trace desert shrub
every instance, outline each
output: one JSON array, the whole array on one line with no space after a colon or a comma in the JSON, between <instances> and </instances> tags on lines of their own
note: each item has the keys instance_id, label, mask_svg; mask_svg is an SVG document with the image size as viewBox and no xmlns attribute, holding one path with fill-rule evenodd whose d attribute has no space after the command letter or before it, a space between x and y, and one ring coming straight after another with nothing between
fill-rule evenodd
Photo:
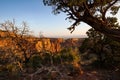
<instances>
[{"instance_id":1,"label":"desert shrub","mask_svg":"<svg viewBox=\"0 0 120 80\"><path fill-rule=\"evenodd\" d=\"M69 53L63 53L65 54L61 54L61 57L64 62L69 62L73 61L73 56Z\"/></svg>"},{"instance_id":2,"label":"desert shrub","mask_svg":"<svg viewBox=\"0 0 120 80\"><path fill-rule=\"evenodd\" d=\"M61 51L61 58L63 62L68 63L72 63L76 62L76 63L80 61L80 57L79 53L78 48L73 49L75 48L69 48L67 49L63 49L65 50Z\"/></svg>"},{"instance_id":3,"label":"desert shrub","mask_svg":"<svg viewBox=\"0 0 120 80\"><path fill-rule=\"evenodd\" d=\"M28 64L29 66L30 67L35 68L40 67L42 63L42 59L40 55L36 55L32 56Z\"/></svg>"},{"instance_id":4,"label":"desert shrub","mask_svg":"<svg viewBox=\"0 0 120 80\"><path fill-rule=\"evenodd\" d=\"M48 52L47 53L43 53L42 58L42 64L45 65L50 65L51 64L51 60L52 54Z\"/></svg>"},{"instance_id":5,"label":"desert shrub","mask_svg":"<svg viewBox=\"0 0 120 80\"><path fill-rule=\"evenodd\" d=\"M87 37L82 43L82 44L79 49L80 52L83 53L88 50L86 49L89 49L90 47L90 46L88 42L89 40Z\"/></svg>"},{"instance_id":6,"label":"desert shrub","mask_svg":"<svg viewBox=\"0 0 120 80\"><path fill-rule=\"evenodd\" d=\"M116 62L118 63L119 60L117 59L120 59L120 57L118 58L120 51L120 43L111 39L108 37L98 32L93 29L90 29L87 33L88 37L82 44L82 45L79 50L80 50L80 51L84 58L84 60L85 62L85 58L87 60L89 60L89 56L91 56L91 54L97 55L95 56L96 58L97 59L93 61L92 64L94 66L99 67L97 66L102 67L108 67L113 66L117 63Z\"/></svg>"},{"instance_id":7,"label":"desert shrub","mask_svg":"<svg viewBox=\"0 0 120 80\"><path fill-rule=\"evenodd\" d=\"M60 64L61 64L61 54L59 53L54 55L53 56L53 62L55 65Z\"/></svg>"}]
</instances>

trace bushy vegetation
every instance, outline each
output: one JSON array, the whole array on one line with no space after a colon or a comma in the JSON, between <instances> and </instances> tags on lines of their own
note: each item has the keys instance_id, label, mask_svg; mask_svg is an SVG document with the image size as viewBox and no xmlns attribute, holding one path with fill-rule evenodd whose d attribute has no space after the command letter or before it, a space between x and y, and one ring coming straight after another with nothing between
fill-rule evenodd
<instances>
[{"instance_id":1,"label":"bushy vegetation","mask_svg":"<svg viewBox=\"0 0 120 80\"><path fill-rule=\"evenodd\" d=\"M91 64L101 68L102 67L107 67L107 69L112 67L112 68L120 65L120 42L118 42L112 39L104 34L97 31L93 28L92 28L88 30L86 34L88 35L88 39L87 37L80 48L80 50L84 58L86 58L85 61L88 57L89 62L90 60L92 61L88 63ZM110 27L116 29L120 27L119 23L117 22L117 18L112 17L108 17L107 19L113 26Z\"/></svg>"},{"instance_id":2,"label":"bushy vegetation","mask_svg":"<svg viewBox=\"0 0 120 80\"><path fill-rule=\"evenodd\" d=\"M5 46L1 46L0 49L0 80L40 80L38 79L43 80L68 80L72 77L80 76L80 74L83 74L83 70L87 69L86 66L90 68L90 69L94 68L106 68L108 69L115 68L116 71L119 71L120 59L120 43L112 40L104 35L94 30L93 28L91 29L87 32L88 38L85 39L82 44L80 48L79 48L75 46L69 46L61 48L60 49L60 45L56 42L57 48L49 50L48 52L48 49L44 49L47 47L42 47L43 50L39 51L38 52L35 48L35 41L36 40L32 41L34 39L38 40L38 37L37 39L34 37L29 35L29 31L26 24L24 22L24 25L23 30L18 28L11 22L8 21L1 25L2 27L2 31L3 29L7 36L1 36L0 39L1 40L5 41L5 44L2 44ZM11 25L12 23L12 27Z\"/></svg>"},{"instance_id":3,"label":"bushy vegetation","mask_svg":"<svg viewBox=\"0 0 120 80\"><path fill-rule=\"evenodd\" d=\"M26 23L24 21L23 24L23 28L20 28L20 29L16 26L14 20L13 22L9 21L5 21L7 22L1 24L1 31L4 32L5 35L1 35L0 38L4 46L0 47L0 75L2 78L0 77L0 80L19 80L21 79L34 80L35 76L39 75L46 80L56 79L56 77L62 78L69 77L68 75L72 75L79 74L81 69L80 66L80 60L79 51L77 47L75 48L70 47L64 48L60 51L59 52L49 51L46 49L45 49L41 51L40 52L35 49L35 39L38 40L34 37L29 35L30 33L30 32ZM9 77L4 77L4 76L8 76ZM59 44L56 45L59 46ZM24 76L26 77L21 77ZM43 48L45 48L44 46ZM43 75L44 73L44 77ZM31 76L32 75L34 76Z\"/></svg>"},{"instance_id":4,"label":"bushy vegetation","mask_svg":"<svg viewBox=\"0 0 120 80\"><path fill-rule=\"evenodd\" d=\"M63 73L67 73L68 75L70 74L77 74L80 73L80 57L77 49L68 48L70 49L68 49L64 49L60 52L56 54L48 52L44 53L39 53L32 55L29 61L30 62L24 63L20 62L20 60L17 60L13 62L6 62L4 61L9 61L12 59L8 57L4 58L3 57L5 56L1 55L0 57L2 61L0 62L2 63L0 69L1 72L0 73L2 76L5 75L6 75L10 74L11 75L12 79L16 75L18 78L16 78L16 80L22 76L20 75L24 75L26 73L28 74L26 78L25 76L26 80L28 76L29 78L29 74L35 73L36 73L36 74L34 75L37 75L37 70L38 72L41 68L43 73L45 71L46 74L44 74L44 76L46 75L47 80L48 79L52 79L54 70L57 74L60 74L57 76L68 76L63 74ZM7 72L8 74L3 74L3 72ZM41 71L39 72L38 73L39 74L40 73L42 74ZM65 68L65 71L68 71L66 72L64 72L64 71ZM74 73L72 72L77 72L75 73ZM7 54L9 54L8 52ZM13 73L11 74L10 73Z\"/></svg>"},{"instance_id":5,"label":"bushy vegetation","mask_svg":"<svg viewBox=\"0 0 120 80\"><path fill-rule=\"evenodd\" d=\"M115 65L118 64L119 66L120 60L120 53L119 55L120 51L120 43L116 41L112 40L108 37L107 37L104 35L98 32L93 29L91 29L87 32L88 36L88 39L87 37L80 48L81 53L83 53L82 56L83 54L83 58L87 58L85 60L88 58L89 61L90 59L89 60L90 56L94 55L95 56L91 57L91 61L93 57L95 60L94 60L89 64L91 64L101 67L105 67L105 66L109 68L117 66Z\"/></svg>"}]
</instances>

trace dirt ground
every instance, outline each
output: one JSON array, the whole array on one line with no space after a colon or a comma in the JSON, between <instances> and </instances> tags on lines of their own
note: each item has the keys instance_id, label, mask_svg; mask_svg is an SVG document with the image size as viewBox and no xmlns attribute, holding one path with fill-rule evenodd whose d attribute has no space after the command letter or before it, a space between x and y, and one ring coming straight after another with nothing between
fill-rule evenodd
<instances>
[{"instance_id":1,"label":"dirt ground","mask_svg":"<svg viewBox=\"0 0 120 80\"><path fill-rule=\"evenodd\" d=\"M0 73L0 80L120 80L120 68L112 69L84 69L81 71L68 71L68 69L65 69L68 67L64 67L58 66L60 67L56 67L54 68L50 67L45 69L46 68L41 68L37 71L39 72L34 72L34 75L31 70L31 73L27 72L29 73L24 73L21 75L13 76L12 77L10 73L8 74L7 72L3 72L2 75Z\"/></svg>"}]
</instances>

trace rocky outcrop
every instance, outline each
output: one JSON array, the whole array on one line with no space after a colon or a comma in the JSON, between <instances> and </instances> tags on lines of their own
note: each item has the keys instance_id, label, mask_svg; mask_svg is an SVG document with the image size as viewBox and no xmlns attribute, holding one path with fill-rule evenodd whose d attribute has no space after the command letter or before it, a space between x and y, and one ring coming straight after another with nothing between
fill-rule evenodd
<instances>
[{"instance_id":1,"label":"rocky outcrop","mask_svg":"<svg viewBox=\"0 0 120 80\"><path fill-rule=\"evenodd\" d=\"M47 51L53 53L60 52L61 48L61 44L63 41L63 39L61 38L43 38L39 40L38 41L36 44L36 50L37 48L38 52L42 52Z\"/></svg>"},{"instance_id":2,"label":"rocky outcrop","mask_svg":"<svg viewBox=\"0 0 120 80\"><path fill-rule=\"evenodd\" d=\"M56 53L61 51L63 48L67 48L72 47L72 48L79 47L81 47L79 46L83 43L82 42L84 39L75 38L67 39L66 40L62 38L42 38L38 40L36 44L36 48L38 52L45 52L43 51L47 52L46 51L53 53Z\"/></svg>"},{"instance_id":3,"label":"rocky outcrop","mask_svg":"<svg viewBox=\"0 0 120 80\"><path fill-rule=\"evenodd\" d=\"M36 48L33 50L36 50L36 52L48 52L55 53L60 52L63 48L74 47L72 48L77 47L79 47L84 39L74 38L67 39L59 38L42 38L28 37L25 36L24 39L25 37L25 41L23 40L19 40L19 43L23 45L24 48L25 46L27 50L28 48L28 53L29 51L32 52L30 51L34 49L32 48ZM4 47L9 45L10 46L15 47L13 43L10 42L15 42L13 41L9 38L7 34L9 34L5 31L0 30L0 47Z\"/></svg>"},{"instance_id":4,"label":"rocky outcrop","mask_svg":"<svg viewBox=\"0 0 120 80\"><path fill-rule=\"evenodd\" d=\"M50 39L44 38L45 39L41 39L37 41L36 46L35 46L38 51L39 52L46 51L50 50L51 46L51 44Z\"/></svg>"},{"instance_id":5,"label":"rocky outcrop","mask_svg":"<svg viewBox=\"0 0 120 80\"><path fill-rule=\"evenodd\" d=\"M71 48L80 47L81 46L84 39L85 38L69 38L71 39L66 39L62 44L62 45L64 48L73 47Z\"/></svg>"}]
</instances>

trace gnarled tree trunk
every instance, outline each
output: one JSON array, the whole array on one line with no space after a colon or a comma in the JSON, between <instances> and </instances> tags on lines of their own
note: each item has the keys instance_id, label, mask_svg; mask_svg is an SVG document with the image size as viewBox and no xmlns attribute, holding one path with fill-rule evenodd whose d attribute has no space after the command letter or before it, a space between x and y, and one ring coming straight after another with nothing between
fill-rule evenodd
<instances>
[{"instance_id":1,"label":"gnarled tree trunk","mask_svg":"<svg viewBox=\"0 0 120 80\"><path fill-rule=\"evenodd\" d=\"M87 23L89 25L97 31L98 31L111 38L114 40L118 41L119 43L120 41L120 29L116 29L110 28L110 26L105 23L101 20L99 20L96 18L91 16L87 17L88 16L84 17L83 22Z\"/></svg>"}]
</instances>

